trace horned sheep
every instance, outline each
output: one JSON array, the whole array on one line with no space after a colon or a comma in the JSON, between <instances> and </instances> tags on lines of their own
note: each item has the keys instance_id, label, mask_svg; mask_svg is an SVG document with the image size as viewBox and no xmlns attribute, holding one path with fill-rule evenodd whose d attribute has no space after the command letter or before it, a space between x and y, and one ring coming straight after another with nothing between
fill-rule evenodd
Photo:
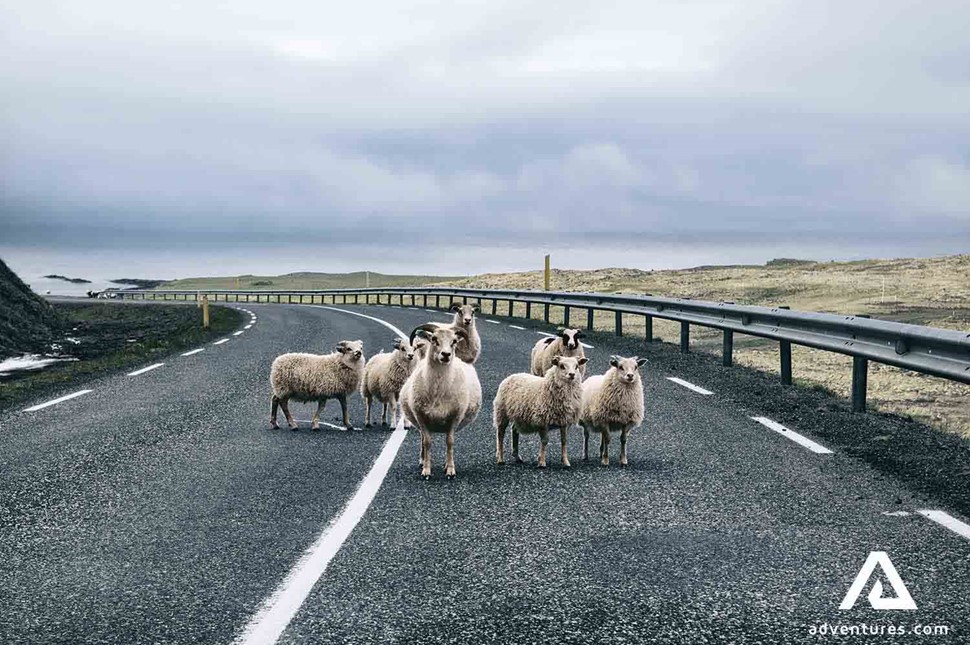
<instances>
[{"instance_id":1,"label":"horned sheep","mask_svg":"<svg viewBox=\"0 0 970 645\"><path fill-rule=\"evenodd\" d=\"M349 341L345 340L336 344L334 352L324 355L304 353L289 353L278 356L272 363L270 378L272 392L271 426L275 429L279 428L277 421L278 408L282 408L286 420L292 430L298 430L298 425L289 412L288 403L291 399L304 402L317 401L318 405L312 420L312 430L319 430L319 416L330 397L340 401L344 427L352 429L348 414L347 397L358 391L365 366L362 340Z\"/></svg>"}]
</instances>

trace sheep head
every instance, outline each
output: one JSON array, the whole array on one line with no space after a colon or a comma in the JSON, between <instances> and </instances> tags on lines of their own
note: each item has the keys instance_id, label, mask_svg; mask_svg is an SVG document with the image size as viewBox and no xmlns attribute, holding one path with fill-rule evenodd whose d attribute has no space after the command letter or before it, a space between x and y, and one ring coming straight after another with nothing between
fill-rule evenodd
<instances>
[{"instance_id":1,"label":"sheep head","mask_svg":"<svg viewBox=\"0 0 970 645\"><path fill-rule=\"evenodd\" d=\"M458 322L466 326L471 324L476 313L481 310L479 304L461 304L457 303L452 305L451 309L456 315L456 323Z\"/></svg>"},{"instance_id":2,"label":"sheep head","mask_svg":"<svg viewBox=\"0 0 970 645\"><path fill-rule=\"evenodd\" d=\"M575 380L580 376L579 367L586 364L589 360L585 357L580 358L572 357L567 357L558 355L553 357L552 362L553 367L549 369L553 373L553 378L562 378L568 380Z\"/></svg>"},{"instance_id":3,"label":"sheep head","mask_svg":"<svg viewBox=\"0 0 970 645\"><path fill-rule=\"evenodd\" d=\"M335 351L342 355L341 360L349 366L353 366L357 363L364 360L363 353L363 340L350 341L344 340L337 343L335 347Z\"/></svg>"},{"instance_id":4,"label":"sheep head","mask_svg":"<svg viewBox=\"0 0 970 645\"><path fill-rule=\"evenodd\" d=\"M437 325L433 323L427 323L414 329L411 334L412 342L415 337L424 338L428 344L427 354L430 360L444 364L450 363L454 357L454 351L458 343L467 341L467 333L459 327L451 325Z\"/></svg>"},{"instance_id":5,"label":"sheep head","mask_svg":"<svg viewBox=\"0 0 970 645\"><path fill-rule=\"evenodd\" d=\"M562 327L557 328L557 334L562 340L563 346L570 350L576 350L580 345L581 339L585 337L584 333L578 329Z\"/></svg>"},{"instance_id":6,"label":"sheep head","mask_svg":"<svg viewBox=\"0 0 970 645\"><path fill-rule=\"evenodd\" d=\"M633 383L639 379L639 368L647 362L647 359L636 357L625 358L614 354L610 359L610 364L620 382L627 383Z\"/></svg>"}]
</instances>

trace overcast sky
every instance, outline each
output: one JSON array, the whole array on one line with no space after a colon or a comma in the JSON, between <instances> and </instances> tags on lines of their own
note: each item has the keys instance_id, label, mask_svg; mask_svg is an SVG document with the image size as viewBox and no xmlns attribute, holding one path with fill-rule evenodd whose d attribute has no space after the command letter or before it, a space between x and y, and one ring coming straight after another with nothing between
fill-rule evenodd
<instances>
[{"instance_id":1,"label":"overcast sky","mask_svg":"<svg viewBox=\"0 0 970 645\"><path fill-rule=\"evenodd\" d=\"M300 2L255 0L171 2L10 0L0 5L0 255L21 264L28 259L124 250L132 273L157 272L160 253L192 249L193 262L168 255L167 276L282 269L476 272L536 266L544 250L554 251L558 266L620 265L650 267L767 259L782 254L825 259L873 255L926 255L970 250L970 2L857 0L662 2ZM219 266L199 264L196 248L218 249Z\"/></svg>"}]
</instances>

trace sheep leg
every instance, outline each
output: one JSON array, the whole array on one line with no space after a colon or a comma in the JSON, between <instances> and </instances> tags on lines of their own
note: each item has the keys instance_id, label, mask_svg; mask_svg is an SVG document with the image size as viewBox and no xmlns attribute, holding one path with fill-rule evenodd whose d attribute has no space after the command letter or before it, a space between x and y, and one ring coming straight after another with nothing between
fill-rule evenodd
<instances>
[{"instance_id":1,"label":"sheep leg","mask_svg":"<svg viewBox=\"0 0 970 645\"><path fill-rule=\"evenodd\" d=\"M278 420L277 422L278 416L279 398L275 395L272 396L271 413L271 417L270 421L272 429L279 429Z\"/></svg>"},{"instance_id":2,"label":"sheep leg","mask_svg":"<svg viewBox=\"0 0 970 645\"><path fill-rule=\"evenodd\" d=\"M454 479L456 475L454 459L454 451L455 429L451 428L447 433L446 439L447 451L445 474L448 479Z\"/></svg>"},{"instance_id":3,"label":"sheep leg","mask_svg":"<svg viewBox=\"0 0 970 645\"><path fill-rule=\"evenodd\" d=\"M326 397L318 400L318 405L312 419L312 430L317 431L319 430L319 416L324 409L327 401Z\"/></svg>"},{"instance_id":4,"label":"sheep leg","mask_svg":"<svg viewBox=\"0 0 970 645\"><path fill-rule=\"evenodd\" d=\"M609 464L608 448L610 439L609 425L601 429L601 464L605 466Z\"/></svg>"},{"instance_id":5,"label":"sheep leg","mask_svg":"<svg viewBox=\"0 0 970 645\"><path fill-rule=\"evenodd\" d=\"M422 458L422 465L421 476L428 480L431 475L431 458L430 454L431 440L431 434L422 428L422 448L421 452Z\"/></svg>"},{"instance_id":6,"label":"sheep leg","mask_svg":"<svg viewBox=\"0 0 970 645\"><path fill-rule=\"evenodd\" d=\"M583 460L588 462L589 456L589 437L590 435L588 427L584 425L583 428L584 437L584 441Z\"/></svg>"},{"instance_id":7,"label":"sheep leg","mask_svg":"<svg viewBox=\"0 0 970 645\"><path fill-rule=\"evenodd\" d=\"M352 430L353 428L350 422L348 412L347 399L346 395L343 394L336 397L340 403L341 406L343 423L347 430Z\"/></svg>"},{"instance_id":8,"label":"sheep leg","mask_svg":"<svg viewBox=\"0 0 970 645\"><path fill-rule=\"evenodd\" d=\"M516 463L523 463L523 461L519 455L519 433L513 423L512 432L512 443L513 457Z\"/></svg>"},{"instance_id":9,"label":"sheep leg","mask_svg":"<svg viewBox=\"0 0 970 645\"><path fill-rule=\"evenodd\" d=\"M624 467L628 465L627 454L627 442L628 434L632 427L628 425L623 427L621 430L620 441L620 466Z\"/></svg>"},{"instance_id":10,"label":"sheep leg","mask_svg":"<svg viewBox=\"0 0 970 645\"><path fill-rule=\"evenodd\" d=\"M546 459L546 452L548 441L548 427L539 430L540 444L540 448L538 460L538 467L542 469L547 468Z\"/></svg>"},{"instance_id":11,"label":"sheep leg","mask_svg":"<svg viewBox=\"0 0 970 645\"><path fill-rule=\"evenodd\" d=\"M496 423L496 464L505 464L504 455L504 442L507 426L505 423Z\"/></svg>"},{"instance_id":12,"label":"sheep leg","mask_svg":"<svg viewBox=\"0 0 970 645\"><path fill-rule=\"evenodd\" d=\"M371 410L373 399L371 393L364 394L365 404L365 427L371 427Z\"/></svg>"},{"instance_id":13,"label":"sheep leg","mask_svg":"<svg viewBox=\"0 0 970 645\"><path fill-rule=\"evenodd\" d=\"M383 426L387 427L388 406L388 402L382 402L382 416L381 420Z\"/></svg>"},{"instance_id":14,"label":"sheep leg","mask_svg":"<svg viewBox=\"0 0 970 645\"><path fill-rule=\"evenodd\" d=\"M567 434L568 426L564 426L560 428L561 438L561 465L567 468L572 467L568 457L567 444Z\"/></svg>"},{"instance_id":15,"label":"sheep leg","mask_svg":"<svg viewBox=\"0 0 970 645\"><path fill-rule=\"evenodd\" d=\"M283 397L279 399L280 409L282 409L287 422L290 428L295 431L298 430L298 425L290 413L288 406L289 397Z\"/></svg>"},{"instance_id":16,"label":"sheep leg","mask_svg":"<svg viewBox=\"0 0 970 645\"><path fill-rule=\"evenodd\" d=\"M390 426L395 429L397 425L398 404L396 396L392 395L389 400L387 404L386 404L390 410L391 418Z\"/></svg>"}]
</instances>

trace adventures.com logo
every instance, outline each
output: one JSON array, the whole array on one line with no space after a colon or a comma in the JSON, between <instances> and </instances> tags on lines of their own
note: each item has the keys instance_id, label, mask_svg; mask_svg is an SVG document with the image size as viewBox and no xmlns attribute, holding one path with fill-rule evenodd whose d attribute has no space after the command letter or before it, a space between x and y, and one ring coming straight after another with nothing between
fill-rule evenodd
<instances>
[{"instance_id":1,"label":"adventures.com logo","mask_svg":"<svg viewBox=\"0 0 970 645\"><path fill-rule=\"evenodd\" d=\"M846 611L853 609L865 589L870 589L865 597L872 609L882 611L909 611L917 609L917 605L886 551L872 551L869 555L850 586L839 606L839 610ZM929 636L949 636L951 627L945 625L900 624L896 625L859 623L855 624L837 624L823 623L809 626L809 634L821 636L897 636L906 635ZM881 579L885 579L893 594L884 596L885 588Z\"/></svg>"}]
</instances>

